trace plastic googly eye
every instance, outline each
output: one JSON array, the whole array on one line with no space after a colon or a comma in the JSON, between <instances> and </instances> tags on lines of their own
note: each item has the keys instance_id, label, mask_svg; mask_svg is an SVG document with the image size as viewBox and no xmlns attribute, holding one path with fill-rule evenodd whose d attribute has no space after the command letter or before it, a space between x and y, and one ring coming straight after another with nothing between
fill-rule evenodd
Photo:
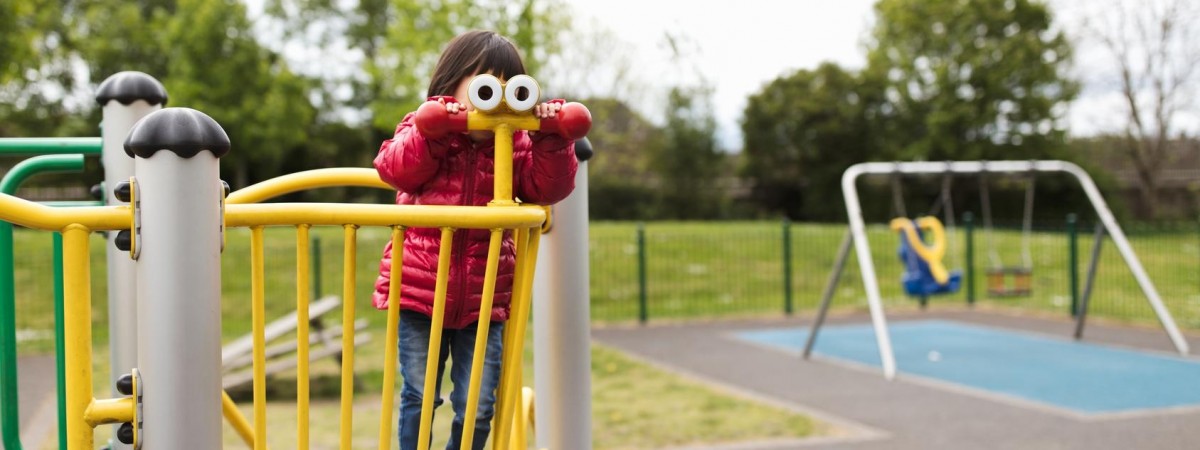
<instances>
[{"instance_id":1,"label":"plastic googly eye","mask_svg":"<svg viewBox=\"0 0 1200 450\"><path fill-rule=\"evenodd\" d=\"M518 112L522 112L530 110L536 105L540 97L540 88L536 80L529 76L525 75L517 75L508 80L505 86L505 90L504 94L507 105L513 110Z\"/></svg>"},{"instance_id":2,"label":"plastic googly eye","mask_svg":"<svg viewBox=\"0 0 1200 450\"><path fill-rule=\"evenodd\" d=\"M502 87L500 81L494 76L487 74L481 74L472 79L468 87L468 96L471 103L475 108L481 111L490 111L499 106L502 96Z\"/></svg>"}]
</instances>

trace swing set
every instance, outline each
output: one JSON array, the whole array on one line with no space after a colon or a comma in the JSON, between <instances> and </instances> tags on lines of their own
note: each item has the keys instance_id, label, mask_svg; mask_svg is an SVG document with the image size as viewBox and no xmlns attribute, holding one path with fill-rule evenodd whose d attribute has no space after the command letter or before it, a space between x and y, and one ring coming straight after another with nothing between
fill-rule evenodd
<instances>
[{"instance_id":1,"label":"swing set","mask_svg":"<svg viewBox=\"0 0 1200 450\"><path fill-rule=\"evenodd\" d=\"M1066 173L1077 180L1101 223L1124 260L1177 351L1186 357L1189 346L1100 192L1087 172L1075 164L1063 161L1045 160L1038 161L875 162L854 164L842 175L842 187L849 223L849 227L840 246L803 353L805 359L810 356L818 334L830 307L834 290L844 270L852 245L856 255L878 347L883 375L888 379L894 379L897 370L885 313L856 184L858 177L865 175L932 175L941 174L948 178L955 175L983 174L981 189L992 269L988 271L988 293L994 296L1031 295L1032 260L1029 248L1032 206L1034 191L1033 176L1046 173ZM992 173L1020 173L1029 176L1024 213L1022 266L1004 266L995 250L991 237L990 201L988 197L986 175ZM931 284L915 284L913 291L928 294L955 292L953 272L938 267L945 252L945 233L936 217L924 217L914 222L904 217L891 223L903 234L901 241L901 256L906 255L904 246L908 245L917 258L905 258L906 268L905 280L911 276ZM949 205L950 181L944 181L940 208L944 208L952 229L952 212ZM893 188L895 206L903 207L902 196ZM932 240L932 246L927 245L920 230L924 230Z\"/></svg>"}]
</instances>

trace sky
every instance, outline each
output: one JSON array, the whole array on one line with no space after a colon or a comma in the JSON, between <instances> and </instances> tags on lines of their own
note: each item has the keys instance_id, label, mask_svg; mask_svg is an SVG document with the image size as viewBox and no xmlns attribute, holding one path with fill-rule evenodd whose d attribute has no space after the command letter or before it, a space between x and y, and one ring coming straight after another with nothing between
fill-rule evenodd
<instances>
[{"instance_id":1,"label":"sky","mask_svg":"<svg viewBox=\"0 0 1200 450\"><path fill-rule=\"evenodd\" d=\"M714 87L713 100L719 140L726 150L740 149L741 133L738 123L747 98L773 79L799 69L811 69L827 60L846 68L861 69L865 64L864 40L873 25L873 0L745 0L716 3L675 0L565 0L575 11L574 19L577 23L609 29L623 44L621 53L634 60L641 79L646 80L653 93L655 85L669 85L684 76L673 61L664 37L669 34L690 44L686 57ZM1066 122L1071 135L1086 136L1119 129L1122 101L1113 78L1115 63L1103 50L1095 46L1077 45L1075 62L1070 72L1083 82L1083 90L1067 111ZM1083 9L1091 0L1057 0L1052 2L1056 22L1070 34L1077 33ZM1193 112L1180 116L1180 126L1194 134L1200 129L1200 118ZM661 95L650 94L649 100L637 106L647 115L661 114L652 108Z\"/></svg>"}]
</instances>

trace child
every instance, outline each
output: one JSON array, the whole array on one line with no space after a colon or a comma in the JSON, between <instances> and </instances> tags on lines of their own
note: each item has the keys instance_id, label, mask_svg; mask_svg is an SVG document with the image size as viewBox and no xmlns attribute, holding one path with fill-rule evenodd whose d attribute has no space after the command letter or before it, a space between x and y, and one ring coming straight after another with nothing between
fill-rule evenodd
<instances>
[{"instance_id":1,"label":"child","mask_svg":"<svg viewBox=\"0 0 1200 450\"><path fill-rule=\"evenodd\" d=\"M494 140L491 132L477 131L428 139L417 130L410 112L397 127L393 138L383 142L374 164L383 180L398 190L397 204L484 206L493 198ZM399 359L404 382L401 392L399 430L400 448L405 450L417 448L441 232L432 228L408 228L405 234L400 300ZM440 404L441 381L447 357L453 360L450 377L454 385L450 397L455 416L447 449L458 449L463 425L489 242L489 230L458 230L454 234L441 346L435 407ZM444 103L449 114L464 114L473 109L467 94L468 83L476 75L487 72L503 80L526 72L514 43L491 31L470 31L452 39L438 61L428 91L429 98ZM513 189L515 196L525 203L550 204L563 200L573 189L577 165L573 142L555 134L516 132L513 138ZM483 312L490 317L481 390L472 448L483 449L490 430L501 364L501 339L504 322L508 317L514 279L514 245L510 234L506 234L502 244L492 310ZM391 268L391 243L385 247L373 300L375 307L386 310ZM561 106L557 103L542 103L533 108L538 118L555 117Z\"/></svg>"}]
</instances>

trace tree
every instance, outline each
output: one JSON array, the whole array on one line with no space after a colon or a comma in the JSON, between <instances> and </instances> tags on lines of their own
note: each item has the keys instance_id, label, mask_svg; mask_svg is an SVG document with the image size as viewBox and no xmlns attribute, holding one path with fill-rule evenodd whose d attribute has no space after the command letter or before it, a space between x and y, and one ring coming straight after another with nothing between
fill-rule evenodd
<instances>
[{"instance_id":1,"label":"tree","mask_svg":"<svg viewBox=\"0 0 1200 450\"><path fill-rule=\"evenodd\" d=\"M663 131L620 100L600 98L583 100L592 113L593 125L588 137L596 153L588 162L589 214L592 219L616 220L648 219L653 217L656 196L649 181L653 176L649 168L649 155L657 152L663 146Z\"/></svg>"},{"instance_id":2,"label":"tree","mask_svg":"<svg viewBox=\"0 0 1200 450\"><path fill-rule=\"evenodd\" d=\"M168 75L163 81L169 93L179 104L206 112L221 124L230 137L234 150L221 159L223 167L232 177L226 176L235 189L253 182L275 176L281 167L283 158L301 156L287 153L307 140L316 112L307 97L309 85L278 62L278 58L262 47L249 32L250 26L243 6L235 0L179 0L176 12L163 34L170 54L189 55L171 62Z\"/></svg>"},{"instance_id":3,"label":"tree","mask_svg":"<svg viewBox=\"0 0 1200 450\"><path fill-rule=\"evenodd\" d=\"M880 0L875 7L877 18L869 43L867 73L882 83L887 104L882 111L894 123L887 140L896 156L905 159L1016 159L1042 156L1063 146L1065 105L1076 95L1077 85L1064 74L1072 49L1064 35L1052 26L1052 15L1045 5L1028 0Z\"/></svg>"},{"instance_id":4,"label":"tree","mask_svg":"<svg viewBox=\"0 0 1200 450\"><path fill-rule=\"evenodd\" d=\"M858 74L846 71L833 63L825 63L813 70L799 70L774 80L748 99L742 122L744 141L741 175L751 182L751 200L765 211L782 212L791 219L834 219L844 215L840 199L840 178L843 171L853 163L884 157L879 152L877 111L881 103L882 91L879 86L870 84Z\"/></svg>"},{"instance_id":5,"label":"tree","mask_svg":"<svg viewBox=\"0 0 1200 450\"><path fill-rule=\"evenodd\" d=\"M727 200L719 185L725 162L724 154L718 149L715 134L716 122L712 112L710 87L701 86L692 88L673 87L668 94L663 146L650 155L649 165L657 177L658 183L657 189L660 201L657 209L661 217L673 219L716 219L726 212Z\"/></svg>"},{"instance_id":6,"label":"tree","mask_svg":"<svg viewBox=\"0 0 1200 450\"><path fill-rule=\"evenodd\" d=\"M1123 151L1136 169L1143 213L1151 218L1158 214L1159 196L1159 175L1168 162L1167 149L1173 139L1182 140L1184 136L1179 132L1178 113L1192 106L1195 99L1195 84L1200 81L1200 11L1200 5L1188 0L1156 0L1134 3L1114 1L1091 13L1085 23L1084 36L1102 47L1115 65L1115 73L1108 78L1117 78L1125 116L1121 132L1124 136Z\"/></svg>"},{"instance_id":7,"label":"tree","mask_svg":"<svg viewBox=\"0 0 1200 450\"><path fill-rule=\"evenodd\" d=\"M522 54L527 70L536 77L541 63L557 52L557 35L564 20L561 13L561 4L554 0L522 0L514 5L512 1L490 0L484 1L450 0L433 4L412 0L394 0L390 16L395 18L386 29L386 37L376 57L365 61L368 73L378 84L379 89L370 100L370 109L373 114L375 127L390 131L406 113L415 110L426 97L425 91L440 53L452 37L472 29L491 29L513 40Z\"/></svg>"}]
</instances>

